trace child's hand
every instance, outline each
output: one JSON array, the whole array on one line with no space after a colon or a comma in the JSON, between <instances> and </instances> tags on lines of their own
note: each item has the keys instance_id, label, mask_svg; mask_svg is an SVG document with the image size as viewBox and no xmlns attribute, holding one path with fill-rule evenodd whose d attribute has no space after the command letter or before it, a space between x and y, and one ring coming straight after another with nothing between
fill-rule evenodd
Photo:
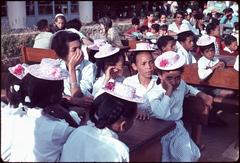
<instances>
[{"instance_id":1,"label":"child's hand","mask_svg":"<svg viewBox=\"0 0 240 163\"><path fill-rule=\"evenodd\" d=\"M210 108L212 108L213 98L213 97L202 92L198 92L200 93L198 94L201 99L203 100L204 104Z\"/></svg>"},{"instance_id":2,"label":"child's hand","mask_svg":"<svg viewBox=\"0 0 240 163\"><path fill-rule=\"evenodd\" d=\"M79 103L79 105L85 108L88 108L92 105L93 101L93 97L91 96L84 96L80 98L81 100Z\"/></svg>"},{"instance_id":3,"label":"child's hand","mask_svg":"<svg viewBox=\"0 0 240 163\"><path fill-rule=\"evenodd\" d=\"M223 61L219 61L218 63L218 67L219 69L223 69L225 67L225 63Z\"/></svg>"},{"instance_id":4,"label":"child's hand","mask_svg":"<svg viewBox=\"0 0 240 163\"><path fill-rule=\"evenodd\" d=\"M81 50L80 49L76 49L75 55L71 55L73 56L71 57L68 63L68 68L71 70L75 70L75 67L81 63L84 58L84 56Z\"/></svg>"},{"instance_id":5,"label":"child's hand","mask_svg":"<svg viewBox=\"0 0 240 163\"><path fill-rule=\"evenodd\" d=\"M137 109L137 113L136 118L140 120L149 120L150 115L148 115L150 114L140 109Z\"/></svg>"},{"instance_id":6,"label":"child's hand","mask_svg":"<svg viewBox=\"0 0 240 163\"><path fill-rule=\"evenodd\" d=\"M105 77L103 85L106 85L111 78L112 76L113 78L113 74L119 71L118 70L118 69L115 68L115 66L109 66L106 71L105 73Z\"/></svg>"},{"instance_id":7,"label":"child's hand","mask_svg":"<svg viewBox=\"0 0 240 163\"><path fill-rule=\"evenodd\" d=\"M165 79L161 79L162 86L166 91L166 93L164 93L170 97L173 91L173 87L171 83L167 80Z\"/></svg>"}]
</instances>

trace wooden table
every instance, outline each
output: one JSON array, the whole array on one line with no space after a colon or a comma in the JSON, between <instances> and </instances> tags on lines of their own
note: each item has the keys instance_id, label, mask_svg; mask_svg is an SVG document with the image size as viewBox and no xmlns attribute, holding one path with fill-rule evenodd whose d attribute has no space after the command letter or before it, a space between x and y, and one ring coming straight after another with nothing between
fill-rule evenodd
<instances>
[{"instance_id":1,"label":"wooden table","mask_svg":"<svg viewBox=\"0 0 240 163\"><path fill-rule=\"evenodd\" d=\"M161 149L162 147L160 141L162 137L175 128L175 122L171 121L165 121L158 119L151 118L150 120L141 121L139 120L135 120L133 126L125 133L121 133L118 138L122 141L129 147L130 151L130 161L133 162L139 162L137 161L144 162L160 162L161 160L161 154L162 150Z\"/></svg>"},{"instance_id":2,"label":"wooden table","mask_svg":"<svg viewBox=\"0 0 240 163\"><path fill-rule=\"evenodd\" d=\"M216 57L220 60L224 61L226 63L226 67L233 67L236 60L236 56L224 55L217 55Z\"/></svg>"}]
</instances>

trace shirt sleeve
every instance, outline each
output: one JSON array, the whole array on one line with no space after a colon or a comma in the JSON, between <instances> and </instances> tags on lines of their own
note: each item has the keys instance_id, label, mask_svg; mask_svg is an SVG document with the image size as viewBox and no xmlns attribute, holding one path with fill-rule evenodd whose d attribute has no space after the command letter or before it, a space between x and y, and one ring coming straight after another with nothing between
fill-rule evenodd
<instances>
[{"instance_id":1,"label":"shirt sleeve","mask_svg":"<svg viewBox=\"0 0 240 163\"><path fill-rule=\"evenodd\" d=\"M205 79L213 72L212 69L208 68L208 70L206 66L203 62L198 62L198 75L201 80L204 80Z\"/></svg>"}]
</instances>

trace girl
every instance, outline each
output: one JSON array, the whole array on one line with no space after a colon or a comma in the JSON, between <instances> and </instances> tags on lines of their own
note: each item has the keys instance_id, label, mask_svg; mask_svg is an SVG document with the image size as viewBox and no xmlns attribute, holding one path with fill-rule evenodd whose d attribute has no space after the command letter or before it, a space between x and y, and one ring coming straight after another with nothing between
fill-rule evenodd
<instances>
[{"instance_id":1,"label":"girl","mask_svg":"<svg viewBox=\"0 0 240 163\"><path fill-rule=\"evenodd\" d=\"M162 154L162 162L193 162L197 161L200 157L200 152L197 146L192 140L189 135L187 131L184 127L181 119L183 114L182 109L183 101L185 95L190 94L197 96L203 99L204 103L208 106L211 106L212 102L212 97L204 93L199 91L195 88L188 85L181 79L181 75L183 71L183 65L185 64L185 60L184 56L180 55L173 51L169 51L164 53L155 60L155 66L159 69L158 74L160 85L154 89L148 94L148 98L150 102L153 114L155 117L166 120L171 120L176 122L176 128L161 139L163 149Z\"/></svg>"},{"instance_id":2,"label":"girl","mask_svg":"<svg viewBox=\"0 0 240 163\"><path fill-rule=\"evenodd\" d=\"M101 32L106 38L107 42L108 42L113 45L116 46L120 47L123 46L121 40L120 36L117 30L113 27L112 26L112 22L110 18L108 17L104 17L99 19L100 29L101 27Z\"/></svg>"},{"instance_id":3,"label":"girl","mask_svg":"<svg viewBox=\"0 0 240 163\"><path fill-rule=\"evenodd\" d=\"M54 33L55 33L60 30L64 30L65 29L66 19L64 15L62 14L58 14L55 16L54 23L51 28L51 32Z\"/></svg>"},{"instance_id":4,"label":"girl","mask_svg":"<svg viewBox=\"0 0 240 163\"><path fill-rule=\"evenodd\" d=\"M91 93L96 74L96 68L94 64L89 61L84 59L84 56L81 50L81 45L80 38L78 34L66 31L60 31L53 35L51 49L55 50L55 51L57 55L60 59L62 68L69 71L70 75L65 81L64 79L64 92L65 96L71 103L87 108L92 104L93 100L92 96L91 98Z\"/></svg>"},{"instance_id":5,"label":"girl","mask_svg":"<svg viewBox=\"0 0 240 163\"><path fill-rule=\"evenodd\" d=\"M123 83L131 86L135 88L136 88L136 94L141 97L144 97L146 93L153 89L156 85L157 76L153 75L154 67L154 61L153 57L151 53L155 50L151 48L150 47L149 43L137 43L136 45L136 49L134 49L128 50L134 52L129 56L131 56L129 59L132 64L132 68L136 71L137 71L137 74L126 78L123 82ZM137 118L145 120L145 118L149 119L149 113L151 112L150 105L147 101L146 103L138 105L138 113Z\"/></svg>"},{"instance_id":6,"label":"girl","mask_svg":"<svg viewBox=\"0 0 240 163\"><path fill-rule=\"evenodd\" d=\"M1 108L1 112L3 111L1 127L2 131L1 143L1 155L3 160L13 162L17 161L24 162L53 162L58 161L62 150L62 147L69 135L74 129L74 128L79 126L80 119L74 111L69 111L61 105L63 88L63 79L68 78L68 72L60 68L57 60L45 58L41 62L40 64L31 65L26 68L19 64L9 69L11 74L10 74L6 91L8 96L9 104L7 108Z\"/></svg>"},{"instance_id":7,"label":"girl","mask_svg":"<svg viewBox=\"0 0 240 163\"><path fill-rule=\"evenodd\" d=\"M122 99L117 96L116 92L112 92L111 95L107 93L103 93L94 100L93 106L90 112L90 121L88 121L87 125L78 128L72 133L67 141L64 145L60 161L67 162L71 161L72 162L110 162L129 162L129 150L127 146L122 142L118 138L117 134L121 132L125 132L132 126L134 117L135 117L137 107L135 101L131 98L127 100Z\"/></svg>"},{"instance_id":8,"label":"girl","mask_svg":"<svg viewBox=\"0 0 240 163\"><path fill-rule=\"evenodd\" d=\"M110 80L114 80L120 82L122 82L124 78L123 75L124 57L123 53L121 53L119 48L113 47L113 46L109 44L106 44L99 48L99 52L96 53L94 57L96 58L97 72L97 81L94 83L93 88L93 92L92 94L94 97L95 98L102 93L103 93L103 90L101 88L106 85L109 81ZM100 75L100 73L102 73L101 77L99 77Z\"/></svg>"}]
</instances>

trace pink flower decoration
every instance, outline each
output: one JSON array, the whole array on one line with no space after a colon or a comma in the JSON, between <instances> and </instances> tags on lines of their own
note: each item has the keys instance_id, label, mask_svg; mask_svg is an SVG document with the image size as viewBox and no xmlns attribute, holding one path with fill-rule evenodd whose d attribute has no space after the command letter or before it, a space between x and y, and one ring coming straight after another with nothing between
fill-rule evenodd
<instances>
[{"instance_id":1,"label":"pink flower decoration","mask_svg":"<svg viewBox=\"0 0 240 163\"><path fill-rule=\"evenodd\" d=\"M16 75L22 75L24 72L24 66L23 68L21 64L19 64L13 67L13 73Z\"/></svg>"},{"instance_id":2,"label":"pink flower decoration","mask_svg":"<svg viewBox=\"0 0 240 163\"><path fill-rule=\"evenodd\" d=\"M160 67L164 67L168 64L169 64L168 60L164 59L160 62Z\"/></svg>"},{"instance_id":3,"label":"pink flower decoration","mask_svg":"<svg viewBox=\"0 0 240 163\"><path fill-rule=\"evenodd\" d=\"M109 90L113 91L115 84L114 82L108 82L105 86L105 88L109 89Z\"/></svg>"},{"instance_id":4,"label":"pink flower decoration","mask_svg":"<svg viewBox=\"0 0 240 163\"><path fill-rule=\"evenodd\" d=\"M54 68L51 70L51 74L56 78L59 78L61 75L61 69L59 68Z\"/></svg>"}]
</instances>

